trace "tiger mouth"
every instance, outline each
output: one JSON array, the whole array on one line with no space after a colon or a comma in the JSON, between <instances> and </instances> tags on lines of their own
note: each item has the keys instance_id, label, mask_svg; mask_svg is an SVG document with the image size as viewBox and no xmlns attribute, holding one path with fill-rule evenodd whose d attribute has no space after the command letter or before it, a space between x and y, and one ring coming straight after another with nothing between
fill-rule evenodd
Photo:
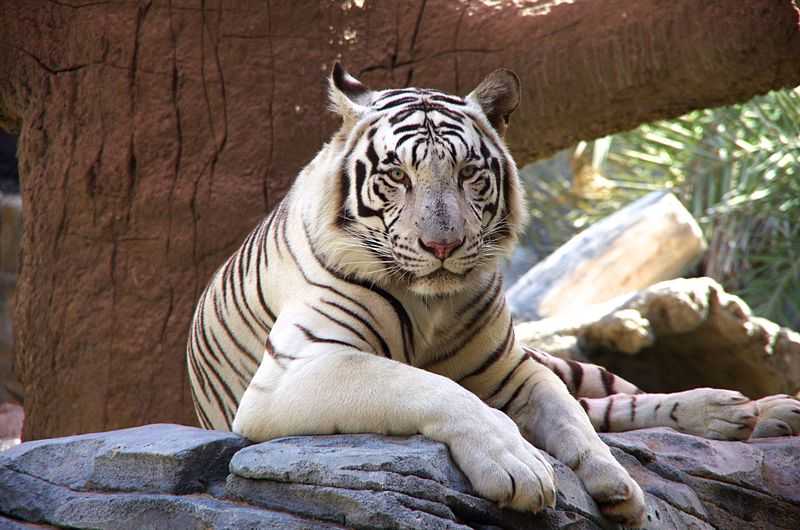
<instances>
[{"instance_id":1,"label":"tiger mouth","mask_svg":"<svg viewBox=\"0 0 800 530\"><path fill-rule=\"evenodd\" d=\"M447 269L443 266L441 266L434 271L418 277L415 279L419 281L421 280L430 281L462 280L466 275L468 271L461 273L454 272Z\"/></svg>"}]
</instances>

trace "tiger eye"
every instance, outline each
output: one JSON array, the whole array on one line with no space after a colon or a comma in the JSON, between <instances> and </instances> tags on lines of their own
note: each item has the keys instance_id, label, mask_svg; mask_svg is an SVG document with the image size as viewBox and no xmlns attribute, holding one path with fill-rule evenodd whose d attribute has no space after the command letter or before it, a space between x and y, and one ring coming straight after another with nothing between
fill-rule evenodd
<instances>
[{"instance_id":1,"label":"tiger eye","mask_svg":"<svg viewBox=\"0 0 800 530\"><path fill-rule=\"evenodd\" d=\"M462 168L460 173L462 178L468 178L472 177L475 173L477 168L473 165L469 165Z\"/></svg>"},{"instance_id":2,"label":"tiger eye","mask_svg":"<svg viewBox=\"0 0 800 530\"><path fill-rule=\"evenodd\" d=\"M390 178L397 182L403 182L407 181L407 176L405 172L401 169L397 168L394 168L389 171Z\"/></svg>"}]
</instances>

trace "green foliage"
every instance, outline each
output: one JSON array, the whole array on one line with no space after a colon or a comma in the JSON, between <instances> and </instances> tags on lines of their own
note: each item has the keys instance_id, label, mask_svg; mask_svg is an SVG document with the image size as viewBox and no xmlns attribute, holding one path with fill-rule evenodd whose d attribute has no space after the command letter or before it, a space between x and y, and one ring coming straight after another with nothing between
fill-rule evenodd
<instances>
[{"instance_id":1,"label":"green foliage","mask_svg":"<svg viewBox=\"0 0 800 530\"><path fill-rule=\"evenodd\" d=\"M551 241L544 241L531 229L527 235L529 242L546 253L583 227L653 189L671 189L699 221L709 242L709 250L698 273L716 278L730 291L742 296L757 314L785 325L800 327L800 88L770 93L739 105L693 112L678 119L644 125L635 130L579 146L571 157L571 170L556 177L545 175L538 166L524 169L523 175L529 183L534 222L542 222L551 235Z\"/></svg>"}]
</instances>

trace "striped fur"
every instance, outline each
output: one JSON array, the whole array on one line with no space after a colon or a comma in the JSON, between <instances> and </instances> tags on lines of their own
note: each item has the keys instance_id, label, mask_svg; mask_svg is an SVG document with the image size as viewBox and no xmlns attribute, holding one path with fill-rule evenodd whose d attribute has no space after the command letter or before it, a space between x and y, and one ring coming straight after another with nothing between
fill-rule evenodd
<instances>
[{"instance_id":1,"label":"striped fur","mask_svg":"<svg viewBox=\"0 0 800 530\"><path fill-rule=\"evenodd\" d=\"M634 526L644 517L643 494L591 428L621 429L642 425L643 411L668 403L671 409L652 416L665 424L682 415L681 398L646 398L631 384L595 366L560 360L517 343L496 262L512 248L525 211L515 165L501 137L519 97L517 77L505 70L493 73L466 98L425 89L370 90L336 66L331 83L332 106L343 118L343 126L302 171L285 199L246 239L241 248L217 271L197 305L187 351L190 379L198 417L205 428L231 429L257 441L284 435L345 432L421 433L445 443L478 492L513 508L536 511L555 502L552 468L525 439L574 468L608 517ZM744 410L742 422L752 428L751 409ZM683 422L695 429L695 420Z\"/></svg>"}]
</instances>

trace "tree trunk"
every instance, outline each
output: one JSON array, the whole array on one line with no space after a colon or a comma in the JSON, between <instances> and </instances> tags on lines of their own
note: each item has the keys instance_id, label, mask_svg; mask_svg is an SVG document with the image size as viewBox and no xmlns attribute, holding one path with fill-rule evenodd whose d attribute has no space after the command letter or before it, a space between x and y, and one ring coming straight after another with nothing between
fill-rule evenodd
<instances>
[{"instance_id":1,"label":"tree trunk","mask_svg":"<svg viewBox=\"0 0 800 530\"><path fill-rule=\"evenodd\" d=\"M515 116L510 142L520 162L539 157L576 142L699 108L743 100L755 94L800 82L800 34L792 0L626 1L528 2L496 7L443 0L383 2L294 2L175 0L158 1L0 0L0 124L20 129L20 168L24 209L24 248L15 315L20 375L25 386L28 439L162 421L194 422L183 360L186 334L193 306L210 275L262 215L282 196L296 173L334 129L335 121L326 110L324 77L337 57L374 86L432 86L463 93L491 69L504 65L519 71L526 89L521 110Z\"/></svg>"}]
</instances>

